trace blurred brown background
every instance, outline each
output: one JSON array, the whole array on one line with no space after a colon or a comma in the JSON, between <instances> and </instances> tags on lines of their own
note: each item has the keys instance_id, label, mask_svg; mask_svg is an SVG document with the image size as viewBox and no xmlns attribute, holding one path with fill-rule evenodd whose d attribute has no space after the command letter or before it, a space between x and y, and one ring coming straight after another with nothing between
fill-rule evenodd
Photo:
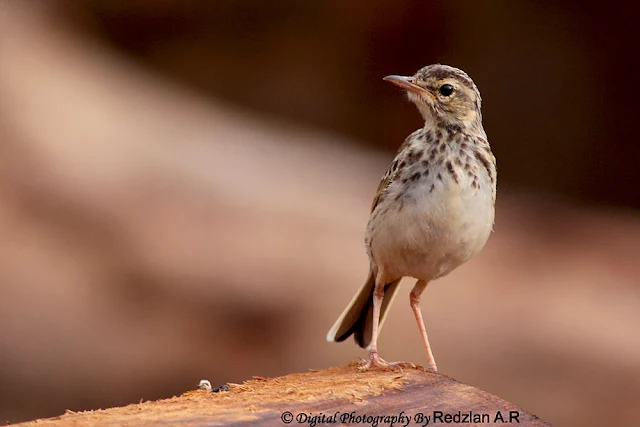
<instances>
[{"instance_id":1,"label":"blurred brown background","mask_svg":"<svg viewBox=\"0 0 640 427\"><path fill-rule=\"evenodd\" d=\"M16 421L170 396L195 387L202 377L216 384L343 364L366 354L351 342L338 345L324 342L325 333L365 277L367 263L362 241L370 203L380 176L404 137L421 125L419 115L398 90L380 79L387 74L410 74L428 63L442 62L465 69L481 88L486 129L498 160L500 176L496 230L482 255L428 288L422 307L441 372L504 397L556 425L632 425L640 392L639 185L637 128L639 91L632 62L640 33L624 4L579 2L353 1L349 2L148 0L3 0L0 7L0 421ZM383 358L422 361L424 357L406 294L397 300L379 342Z\"/></svg>"}]
</instances>

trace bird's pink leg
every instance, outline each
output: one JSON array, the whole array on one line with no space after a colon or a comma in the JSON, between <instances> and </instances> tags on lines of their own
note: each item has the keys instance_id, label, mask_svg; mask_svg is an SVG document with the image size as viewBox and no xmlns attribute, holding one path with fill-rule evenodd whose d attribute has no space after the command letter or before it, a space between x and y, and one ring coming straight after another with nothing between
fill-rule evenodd
<instances>
[{"instance_id":1,"label":"bird's pink leg","mask_svg":"<svg viewBox=\"0 0 640 427\"><path fill-rule=\"evenodd\" d=\"M427 359L427 368L433 372L437 372L437 366L431 349L423 319L419 304L421 295L428 283L426 280L418 280L410 294L410 304L415 316L418 327L422 337Z\"/></svg>"},{"instance_id":2,"label":"bird's pink leg","mask_svg":"<svg viewBox=\"0 0 640 427\"><path fill-rule=\"evenodd\" d=\"M373 295L373 314L372 337L371 343L369 347L369 360L366 361L358 368L363 371L367 370L372 366L376 366L385 369L397 369L402 371L401 365L406 365L414 367L416 366L409 362L398 362L390 363L379 357L377 346L377 342L379 325L380 313L384 295L384 282L378 281L379 275L376 279L376 283Z\"/></svg>"}]
</instances>

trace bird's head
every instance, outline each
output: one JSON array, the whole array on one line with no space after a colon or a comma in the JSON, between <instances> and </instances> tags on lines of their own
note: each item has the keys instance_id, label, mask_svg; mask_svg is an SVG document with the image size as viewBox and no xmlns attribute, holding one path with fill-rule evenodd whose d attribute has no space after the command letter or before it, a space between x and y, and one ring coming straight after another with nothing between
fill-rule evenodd
<instances>
[{"instance_id":1,"label":"bird's head","mask_svg":"<svg viewBox=\"0 0 640 427\"><path fill-rule=\"evenodd\" d=\"M409 98L417 107L427 123L451 125L456 125L462 128L482 130L481 103L481 96L476 86L470 77L462 70L447 65L436 64L423 67L414 75L409 77L394 75L384 77L384 79L406 90Z\"/></svg>"}]
</instances>

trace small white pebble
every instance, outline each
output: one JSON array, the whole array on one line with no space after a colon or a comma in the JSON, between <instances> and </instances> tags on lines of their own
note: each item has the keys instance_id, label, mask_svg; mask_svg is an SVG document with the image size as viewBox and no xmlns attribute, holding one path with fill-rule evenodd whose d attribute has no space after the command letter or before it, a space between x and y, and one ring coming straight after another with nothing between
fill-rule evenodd
<instances>
[{"instance_id":1,"label":"small white pebble","mask_svg":"<svg viewBox=\"0 0 640 427\"><path fill-rule=\"evenodd\" d=\"M201 390L212 391L212 387L210 381L206 380L201 380L197 388Z\"/></svg>"}]
</instances>

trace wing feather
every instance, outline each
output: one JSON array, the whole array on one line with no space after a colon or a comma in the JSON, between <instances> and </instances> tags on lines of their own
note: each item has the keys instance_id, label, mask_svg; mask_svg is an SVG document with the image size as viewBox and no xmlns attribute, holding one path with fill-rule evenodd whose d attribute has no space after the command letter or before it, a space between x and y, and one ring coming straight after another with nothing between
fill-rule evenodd
<instances>
[{"instance_id":1,"label":"wing feather","mask_svg":"<svg viewBox=\"0 0 640 427\"><path fill-rule=\"evenodd\" d=\"M381 199L384 193L391 183L395 180L398 173L400 163L403 157L401 154L407 146L411 137L411 134L403 143L399 148L397 154L395 158L389 167L386 171L381 180L377 189L376 194L374 198L372 203L371 212L373 212L377 206Z\"/></svg>"}]
</instances>

